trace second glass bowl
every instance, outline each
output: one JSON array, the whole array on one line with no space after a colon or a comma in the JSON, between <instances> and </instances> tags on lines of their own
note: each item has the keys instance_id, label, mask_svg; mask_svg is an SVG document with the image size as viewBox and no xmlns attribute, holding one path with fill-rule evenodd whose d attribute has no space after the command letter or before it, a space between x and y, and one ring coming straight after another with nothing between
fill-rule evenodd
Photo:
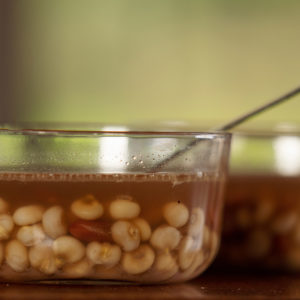
<instances>
[{"instance_id":1,"label":"second glass bowl","mask_svg":"<svg viewBox=\"0 0 300 300\"><path fill-rule=\"evenodd\" d=\"M298 130L283 131L276 130L265 132L245 132L234 134L232 146L230 175L227 188L222 243L219 260L223 263L238 267L276 269L300 271L300 143L300 134Z\"/></svg>"}]
</instances>

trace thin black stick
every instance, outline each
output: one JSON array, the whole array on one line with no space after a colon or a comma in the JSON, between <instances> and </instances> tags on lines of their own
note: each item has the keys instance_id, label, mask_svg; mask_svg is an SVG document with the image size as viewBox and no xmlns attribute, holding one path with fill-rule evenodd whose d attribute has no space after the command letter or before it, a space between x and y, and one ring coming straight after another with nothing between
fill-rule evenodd
<instances>
[{"instance_id":1,"label":"thin black stick","mask_svg":"<svg viewBox=\"0 0 300 300\"><path fill-rule=\"evenodd\" d=\"M261 106L254 110L243 115L232 121L231 121L224 125L216 128L212 131L226 131L233 128L254 116L255 116L260 113L293 97L300 93L300 86L291 91ZM184 148L174 153L170 156L159 163L154 167L153 166L152 171L155 171L163 166L167 163L180 155L185 152L193 146L197 144L200 140L195 139Z\"/></svg>"},{"instance_id":2,"label":"thin black stick","mask_svg":"<svg viewBox=\"0 0 300 300\"><path fill-rule=\"evenodd\" d=\"M291 98L299 93L300 93L300 86L295 89L283 95L256 109L243 115L232 121L222 126L215 129L215 130L220 131L225 131L231 129L245 121L258 114L266 110Z\"/></svg>"}]
</instances>

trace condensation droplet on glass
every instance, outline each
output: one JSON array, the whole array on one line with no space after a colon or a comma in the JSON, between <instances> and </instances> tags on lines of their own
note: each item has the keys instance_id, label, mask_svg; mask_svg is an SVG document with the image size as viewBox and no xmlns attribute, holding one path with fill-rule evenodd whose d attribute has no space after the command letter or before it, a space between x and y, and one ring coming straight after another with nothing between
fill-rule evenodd
<instances>
[{"instance_id":1,"label":"condensation droplet on glass","mask_svg":"<svg viewBox=\"0 0 300 300\"><path fill-rule=\"evenodd\" d=\"M136 160L137 157L134 155L132 157L133 160Z\"/></svg>"},{"instance_id":2,"label":"condensation droplet on glass","mask_svg":"<svg viewBox=\"0 0 300 300\"><path fill-rule=\"evenodd\" d=\"M129 163L129 162L125 162L125 163L128 167Z\"/></svg>"},{"instance_id":3,"label":"condensation droplet on glass","mask_svg":"<svg viewBox=\"0 0 300 300\"><path fill-rule=\"evenodd\" d=\"M143 160L141 160L140 159L139 164L143 164Z\"/></svg>"}]
</instances>

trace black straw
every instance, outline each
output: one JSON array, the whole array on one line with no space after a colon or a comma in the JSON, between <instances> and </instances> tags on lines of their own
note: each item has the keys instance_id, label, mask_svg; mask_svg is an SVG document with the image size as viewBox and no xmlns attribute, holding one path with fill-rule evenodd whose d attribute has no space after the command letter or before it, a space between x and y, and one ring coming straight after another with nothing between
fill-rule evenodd
<instances>
[{"instance_id":1,"label":"black straw","mask_svg":"<svg viewBox=\"0 0 300 300\"><path fill-rule=\"evenodd\" d=\"M246 115L241 116L234 120L222 126L215 129L215 130L220 131L224 131L229 130L249 119L253 116L255 116L260 113L289 99L295 96L299 93L300 93L300 86L295 89L277 98L262 106L257 108L252 111L245 114Z\"/></svg>"},{"instance_id":2,"label":"black straw","mask_svg":"<svg viewBox=\"0 0 300 300\"><path fill-rule=\"evenodd\" d=\"M231 129L262 112L287 100L295 96L300 93L300 86L279 97L257 108L252 111L245 114L233 120L222 126L216 128L212 131L226 131ZM197 140L194 140L190 143L184 148L174 153L170 156L156 165L152 170L155 171L163 166L167 163L180 155L185 152L200 141L200 140L195 139Z\"/></svg>"}]
</instances>

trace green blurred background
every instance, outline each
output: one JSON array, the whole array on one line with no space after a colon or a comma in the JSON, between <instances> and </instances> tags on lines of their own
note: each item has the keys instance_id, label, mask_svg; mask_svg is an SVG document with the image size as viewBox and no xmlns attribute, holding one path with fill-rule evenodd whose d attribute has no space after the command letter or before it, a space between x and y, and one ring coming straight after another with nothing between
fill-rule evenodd
<instances>
[{"instance_id":1,"label":"green blurred background","mask_svg":"<svg viewBox=\"0 0 300 300\"><path fill-rule=\"evenodd\" d=\"M229 119L279 95L300 84L300 1L294 0L197 0L105 0L12 0L8 1L2 0L2 32L2 62L5 66L2 71L5 82L1 99L2 119L11 119L25 121L78 121L120 123L162 120L183 120L217 124ZM260 116L255 122L299 121L300 103L300 97Z\"/></svg>"}]
</instances>

